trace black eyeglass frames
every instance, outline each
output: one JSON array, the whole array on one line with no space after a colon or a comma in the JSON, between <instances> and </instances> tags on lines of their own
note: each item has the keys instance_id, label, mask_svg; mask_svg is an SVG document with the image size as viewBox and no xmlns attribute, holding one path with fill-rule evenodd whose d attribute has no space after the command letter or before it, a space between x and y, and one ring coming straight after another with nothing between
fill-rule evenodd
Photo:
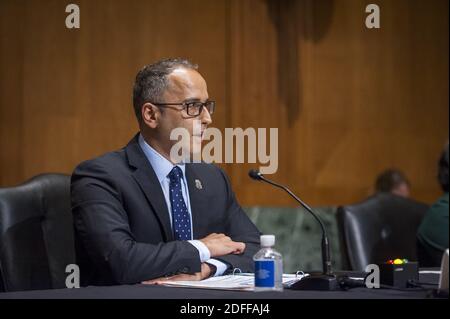
<instances>
[{"instance_id":1,"label":"black eyeglass frames","mask_svg":"<svg viewBox=\"0 0 450 319\"><path fill-rule=\"evenodd\" d=\"M191 101L193 102L170 103L151 103L157 106L163 107L170 106L183 106L183 109L186 109L188 115L194 117L199 115L202 113L204 106L208 111L211 116L214 112L215 108L215 101L208 101L204 102L196 101Z\"/></svg>"}]
</instances>

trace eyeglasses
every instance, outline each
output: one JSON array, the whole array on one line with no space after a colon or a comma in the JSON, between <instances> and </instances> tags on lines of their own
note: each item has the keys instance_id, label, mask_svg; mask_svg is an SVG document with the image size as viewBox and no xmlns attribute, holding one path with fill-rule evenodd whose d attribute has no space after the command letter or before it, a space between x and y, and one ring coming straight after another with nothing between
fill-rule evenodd
<instances>
[{"instance_id":1,"label":"eyeglasses","mask_svg":"<svg viewBox=\"0 0 450 319\"><path fill-rule=\"evenodd\" d=\"M196 101L191 101L193 102L171 103L151 103L157 106L163 107L172 106L183 106L183 109L186 109L188 115L193 117L198 116L202 113L203 109L205 107L211 116L214 112L215 108L215 101L208 101L204 102Z\"/></svg>"}]
</instances>

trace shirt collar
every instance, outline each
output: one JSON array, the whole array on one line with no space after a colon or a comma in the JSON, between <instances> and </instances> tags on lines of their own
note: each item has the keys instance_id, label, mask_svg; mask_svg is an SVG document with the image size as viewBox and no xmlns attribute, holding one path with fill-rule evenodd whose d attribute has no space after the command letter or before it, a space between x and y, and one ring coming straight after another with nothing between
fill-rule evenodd
<instances>
[{"instance_id":1,"label":"shirt collar","mask_svg":"<svg viewBox=\"0 0 450 319\"><path fill-rule=\"evenodd\" d=\"M153 168L158 179L160 183L165 179L175 166L179 166L183 174L183 179L185 175L185 164L181 163L174 165L168 160L159 153L146 142L141 134L139 134L139 144L141 148L146 156L150 164Z\"/></svg>"}]
</instances>

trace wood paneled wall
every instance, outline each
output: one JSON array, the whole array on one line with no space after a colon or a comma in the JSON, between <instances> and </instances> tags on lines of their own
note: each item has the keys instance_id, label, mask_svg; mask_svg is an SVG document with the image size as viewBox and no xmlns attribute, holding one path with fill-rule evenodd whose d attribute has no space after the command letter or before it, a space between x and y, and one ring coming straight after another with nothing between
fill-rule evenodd
<instances>
[{"instance_id":1,"label":"wood paneled wall","mask_svg":"<svg viewBox=\"0 0 450 319\"><path fill-rule=\"evenodd\" d=\"M440 194L436 179L436 161L448 135L448 0L378 0L374 1L352 0L130 0L45 0L1 0L0 9L0 186L11 186L42 172L71 172L78 162L124 146L137 130L131 100L131 90L135 74L144 65L164 57L175 56L187 57L200 65L200 70L208 82L209 94L219 102L213 125L219 128L232 127L279 128L279 169L273 178L288 185L306 201L314 205L345 204L360 200L369 194L377 173L388 167L402 168L412 182L413 197L430 203ZM230 175L238 197L243 205L292 205L291 200L281 192L248 179L247 170L256 164L229 164L224 166ZM65 8L68 3L77 3L81 10L81 28L69 30L65 28ZM365 6L375 2L381 7L381 29L365 28Z\"/></svg>"}]
</instances>

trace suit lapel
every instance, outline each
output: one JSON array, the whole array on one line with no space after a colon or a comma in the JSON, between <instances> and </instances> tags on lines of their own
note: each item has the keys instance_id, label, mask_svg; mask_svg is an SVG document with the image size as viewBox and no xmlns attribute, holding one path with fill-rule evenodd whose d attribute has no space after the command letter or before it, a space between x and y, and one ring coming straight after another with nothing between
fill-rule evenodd
<instances>
[{"instance_id":1,"label":"suit lapel","mask_svg":"<svg viewBox=\"0 0 450 319\"><path fill-rule=\"evenodd\" d=\"M198 182L202 183L202 180L198 176L195 171L192 164L186 164L186 177L188 185L190 199L190 203L192 215L193 229L193 239L198 238L200 231L202 228L202 224L205 220L203 215L204 211L204 207L200 204L204 201L204 195L203 184L200 189Z\"/></svg>"},{"instance_id":2,"label":"suit lapel","mask_svg":"<svg viewBox=\"0 0 450 319\"><path fill-rule=\"evenodd\" d=\"M138 141L138 135L126 146L126 151L130 165L136 168L132 175L139 185L153 209L162 227L166 241L173 241L173 235L167 205L160 184L154 171L140 147Z\"/></svg>"}]
</instances>

